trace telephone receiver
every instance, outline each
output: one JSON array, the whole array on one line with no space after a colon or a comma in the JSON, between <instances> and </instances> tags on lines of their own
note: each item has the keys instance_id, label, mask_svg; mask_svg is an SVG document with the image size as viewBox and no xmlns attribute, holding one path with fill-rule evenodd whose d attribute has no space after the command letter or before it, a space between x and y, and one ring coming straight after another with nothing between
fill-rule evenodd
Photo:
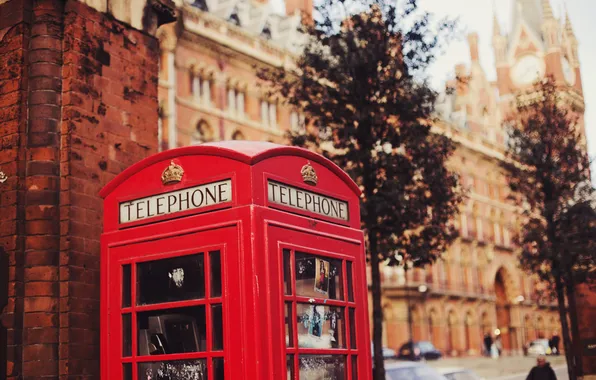
<instances>
[{"instance_id":1,"label":"telephone receiver","mask_svg":"<svg viewBox=\"0 0 596 380\"><path fill-rule=\"evenodd\" d=\"M168 354L166 353L168 353L166 348L167 344L166 340L163 334L159 333L156 333L151 335L151 341L149 344L149 349L150 355Z\"/></svg>"}]
</instances>

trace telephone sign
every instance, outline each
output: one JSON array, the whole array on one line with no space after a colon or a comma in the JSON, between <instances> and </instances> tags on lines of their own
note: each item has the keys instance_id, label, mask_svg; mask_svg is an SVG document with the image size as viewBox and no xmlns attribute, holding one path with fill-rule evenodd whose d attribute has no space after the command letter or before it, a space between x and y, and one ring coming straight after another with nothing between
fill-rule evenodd
<instances>
[{"instance_id":1,"label":"telephone sign","mask_svg":"<svg viewBox=\"0 0 596 380\"><path fill-rule=\"evenodd\" d=\"M125 170L101 191L104 202L104 232L102 236L101 285L101 378L105 380L222 380L280 380L351 380L372 378L363 233L360 229L358 188L346 174L325 158L307 150L268 143L234 141L209 144L171 150L154 155Z\"/></svg>"}]
</instances>

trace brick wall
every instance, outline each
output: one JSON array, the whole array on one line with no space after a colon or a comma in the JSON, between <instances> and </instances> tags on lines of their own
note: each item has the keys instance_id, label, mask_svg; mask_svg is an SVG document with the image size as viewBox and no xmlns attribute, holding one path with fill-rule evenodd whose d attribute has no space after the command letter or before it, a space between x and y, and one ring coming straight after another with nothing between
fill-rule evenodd
<instances>
[{"instance_id":1,"label":"brick wall","mask_svg":"<svg viewBox=\"0 0 596 380\"><path fill-rule=\"evenodd\" d=\"M10 177L0 188L0 242L9 254L9 301L0 319L8 330L8 379L68 378L95 379L99 377L99 240L102 222L102 204L98 191L120 171L157 150L157 70L159 50L155 38L119 22L76 1L32 0L12 0L0 5L0 67L9 69L0 71L0 169Z\"/></svg>"},{"instance_id":2,"label":"brick wall","mask_svg":"<svg viewBox=\"0 0 596 380\"><path fill-rule=\"evenodd\" d=\"M578 288L577 296L578 314L580 338L582 340L591 340L596 339L596 292L585 285L583 285ZM596 362L593 355L590 356L584 355L582 361L584 373L586 377L591 375L590 379L596 379ZM582 350L585 342L580 342Z\"/></svg>"}]
</instances>

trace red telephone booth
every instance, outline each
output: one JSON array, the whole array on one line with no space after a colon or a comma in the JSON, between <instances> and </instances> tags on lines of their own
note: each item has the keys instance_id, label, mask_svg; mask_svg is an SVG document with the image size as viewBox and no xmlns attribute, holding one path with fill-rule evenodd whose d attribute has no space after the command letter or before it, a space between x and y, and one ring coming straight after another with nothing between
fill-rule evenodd
<instances>
[{"instance_id":1,"label":"red telephone booth","mask_svg":"<svg viewBox=\"0 0 596 380\"><path fill-rule=\"evenodd\" d=\"M372 378L363 235L360 228L358 187L344 172L322 156L303 149L266 143L233 141L176 149L154 155L125 170L104 188L104 232L102 236L101 295L101 379L147 380L262 379L343 380Z\"/></svg>"}]
</instances>

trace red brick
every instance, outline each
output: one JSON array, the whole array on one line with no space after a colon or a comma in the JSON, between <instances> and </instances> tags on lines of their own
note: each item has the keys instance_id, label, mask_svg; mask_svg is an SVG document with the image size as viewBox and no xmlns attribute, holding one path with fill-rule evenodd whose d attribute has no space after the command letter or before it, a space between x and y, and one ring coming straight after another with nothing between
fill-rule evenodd
<instances>
[{"instance_id":1,"label":"red brick","mask_svg":"<svg viewBox=\"0 0 596 380\"><path fill-rule=\"evenodd\" d=\"M35 220L33 221L28 221L26 224L25 233L31 236L36 235L46 235L53 234L58 235L60 232L59 224L54 221L50 220Z\"/></svg>"},{"instance_id":2,"label":"red brick","mask_svg":"<svg viewBox=\"0 0 596 380\"><path fill-rule=\"evenodd\" d=\"M0 108L2 108L12 106L20 103L21 101L21 96L22 98L21 92L17 91L15 91L10 93L1 95L0 98Z\"/></svg>"},{"instance_id":3,"label":"red brick","mask_svg":"<svg viewBox=\"0 0 596 380\"><path fill-rule=\"evenodd\" d=\"M25 236L25 248L29 250L59 250L59 241L53 236Z\"/></svg>"},{"instance_id":4,"label":"red brick","mask_svg":"<svg viewBox=\"0 0 596 380\"><path fill-rule=\"evenodd\" d=\"M50 91L35 91L30 94L29 101L30 104L43 104L60 105L60 95L58 92Z\"/></svg>"},{"instance_id":5,"label":"red brick","mask_svg":"<svg viewBox=\"0 0 596 380\"><path fill-rule=\"evenodd\" d=\"M61 47L61 40L53 36L36 36L31 38L30 45L30 50L43 49L47 49L56 50L60 51Z\"/></svg>"},{"instance_id":6,"label":"red brick","mask_svg":"<svg viewBox=\"0 0 596 380\"><path fill-rule=\"evenodd\" d=\"M56 161L58 157L58 152L55 147L41 148L31 149L27 151L27 159L33 161ZM42 118L37 120L33 120L36 122L38 121L42 122ZM51 123L55 121L50 120ZM30 124L30 128L32 127Z\"/></svg>"},{"instance_id":7,"label":"red brick","mask_svg":"<svg viewBox=\"0 0 596 380\"><path fill-rule=\"evenodd\" d=\"M53 267L59 265L59 255L57 251L39 250L37 251L28 251L24 253L24 260L23 265L25 268L32 267L34 268L39 267ZM42 270L42 273L36 273L36 279L38 280L44 276L49 276L51 272Z\"/></svg>"},{"instance_id":8,"label":"red brick","mask_svg":"<svg viewBox=\"0 0 596 380\"><path fill-rule=\"evenodd\" d=\"M59 174L58 170L59 164L54 161L30 161L27 165L27 175L31 176L36 175L41 175L56 176Z\"/></svg>"},{"instance_id":9,"label":"red brick","mask_svg":"<svg viewBox=\"0 0 596 380\"><path fill-rule=\"evenodd\" d=\"M30 105L30 118L45 118L60 119L60 106L52 104L46 104L42 105Z\"/></svg>"},{"instance_id":10,"label":"red brick","mask_svg":"<svg viewBox=\"0 0 596 380\"><path fill-rule=\"evenodd\" d=\"M37 296L44 297L58 297L60 296L58 283L54 282L47 282L28 282L24 284L25 292L25 297Z\"/></svg>"},{"instance_id":11,"label":"red brick","mask_svg":"<svg viewBox=\"0 0 596 380\"><path fill-rule=\"evenodd\" d=\"M59 138L57 133L40 132L30 132L28 135L28 139L27 143L28 147L35 148L35 147L56 146L58 143Z\"/></svg>"},{"instance_id":12,"label":"red brick","mask_svg":"<svg viewBox=\"0 0 596 380\"><path fill-rule=\"evenodd\" d=\"M49 327L58 326L58 315L54 313L40 312L31 312L25 314L23 320L23 327L25 328L32 327L30 328Z\"/></svg>"},{"instance_id":13,"label":"red brick","mask_svg":"<svg viewBox=\"0 0 596 380\"><path fill-rule=\"evenodd\" d=\"M49 344L58 343L58 327L41 327L43 328L25 329L24 332L24 340L29 344Z\"/></svg>"},{"instance_id":14,"label":"red brick","mask_svg":"<svg viewBox=\"0 0 596 380\"><path fill-rule=\"evenodd\" d=\"M24 300L24 313L33 312L57 312L59 302L58 298L46 297L26 297Z\"/></svg>"},{"instance_id":15,"label":"red brick","mask_svg":"<svg viewBox=\"0 0 596 380\"><path fill-rule=\"evenodd\" d=\"M58 367L58 361L42 360L36 360L34 361L27 362L23 369L23 377L27 379L38 379L43 377L47 377L54 376Z\"/></svg>"},{"instance_id":16,"label":"red brick","mask_svg":"<svg viewBox=\"0 0 596 380\"><path fill-rule=\"evenodd\" d=\"M34 266L36 267L25 268L25 276L28 281L56 281L58 278L58 268L54 266Z\"/></svg>"},{"instance_id":17,"label":"red brick","mask_svg":"<svg viewBox=\"0 0 596 380\"><path fill-rule=\"evenodd\" d=\"M50 90L61 91L61 82L60 78L39 77L29 79L30 90L34 91L37 90Z\"/></svg>"}]
</instances>

